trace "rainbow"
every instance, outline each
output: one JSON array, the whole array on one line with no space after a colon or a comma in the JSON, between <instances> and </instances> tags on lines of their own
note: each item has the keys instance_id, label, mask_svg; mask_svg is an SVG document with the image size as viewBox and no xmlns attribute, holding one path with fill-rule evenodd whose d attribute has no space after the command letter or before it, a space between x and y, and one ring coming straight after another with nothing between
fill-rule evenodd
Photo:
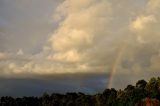
<instances>
[{"instance_id":1,"label":"rainbow","mask_svg":"<svg viewBox=\"0 0 160 106\"><path fill-rule=\"evenodd\" d=\"M109 77L107 85L107 88L111 88L112 87L113 77L116 72L119 65L123 56L124 52L126 48L126 45L123 45L118 51L115 61L114 61L112 66L111 69L110 74L109 72Z\"/></svg>"}]
</instances>

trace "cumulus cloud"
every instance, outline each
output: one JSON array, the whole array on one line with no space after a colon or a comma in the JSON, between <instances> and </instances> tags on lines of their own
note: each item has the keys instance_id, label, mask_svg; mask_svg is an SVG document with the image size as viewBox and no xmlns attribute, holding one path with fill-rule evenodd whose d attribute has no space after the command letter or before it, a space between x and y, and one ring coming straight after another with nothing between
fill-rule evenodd
<instances>
[{"instance_id":1,"label":"cumulus cloud","mask_svg":"<svg viewBox=\"0 0 160 106\"><path fill-rule=\"evenodd\" d=\"M50 74L72 74L76 75L80 73L109 73L112 71L114 64L117 60L120 54L123 53L122 56L116 65L116 69L113 86L117 87L122 85L116 85L119 80L126 83L133 83L133 80L144 78L155 74L150 74L158 72L159 67L159 63L158 61L159 57L160 43L160 35L159 31L160 25L160 17L159 13L160 9L160 0L140 0L122 0L120 3L119 0L72 0L64 0L59 3L53 15L53 20L56 25L56 28L49 27L49 33L48 30L48 23L48 14L42 20L44 21L37 20L37 17L42 16L42 11L34 16L32 21L26 23L30 23L35 20L34 27L30 28L28 24L25 24L24 17L20 18L13 17L16 19L13 23L19 22L15 24L16 28L10 27L5 37L0 36L0 38L7 39L11 39L14 37L9 33L13 32L14 35L19 34L14 39L9 45L16 43L16 44L12 46L6 51L11 55L6 59L0 62L1 75L7 77L31 77L40 75L44 76ZM39 26L46 26L47 28L43 34L37 33L38 32L45 28L43 27L36 27ZM28 12L32 10L27 10L26 16L30 17L34 13L36 13L36 10L32 13ZM134 77L130 80L123 79L125 75L130 76ZM30 35L30 39L26 40L28 36L22 32L29 28L26 34ZM0 59L6 57L2 52L0 55ZM25 0L25 2L20 2L24 5L26 3L31 4ZM34 4L37 4L34 2L32 7L40 7ZM33 52L28 53L25 48L26 48ZM15 41L19 41L19 37L21 38L21 43L19 43ZM28 33L31 32L35 32L31 29L36 29L35 33ZM16 6L10 6L19 8L18 7L16 3ZM22 24L23 28L20 28L22 21ZM15 49L14 53L11 47ZM39 25L42 21L43 25ZM18 18L22 19L20 22ZM46 39L50 40L48 43ZM22 42L23 47L20 46ZM52 33L50 36L47 34ZM9 44L10 40L7 40ZM22 41L28 41L27 43ZM7 48L9 46L3 46ZM121 49L125 47L125 50ZM26 11L24 8L23 12ZM41 1L42 5L44 3ZM27 25L27 27L23 26ZM32 46L37 45L39 46Z\"/></svg>"},{"instance_id":2,"label":"cumulus cloud","mask_svg":"<svg viewBox=\"0 0 160 106\"><path fill-rule=\"evenodd\" d=\"M138 16L135 21L132 22L130 26L131 31L135 32L133 33L137 35L137 40L142 43L145 43L145 41L142 37L146 35L147 34L143 34L141 33L146 32L151 29L156 22L156 19L154 15L151 15L147 16Z\"/></svg>"},{"instance_id":3,"label":"cumulus cloud","mask_svg":"<svg viewBox=\"0 0 160 106\"><path fill-rule=\"evenodd\" d=\"M77 52L78 51L73 50L69 50L71 51L68 51L64 53L60 53L53 55L53 58L52 56L48 56L48 59L52 60L63 61L70 62L74 62L79 61L81 57Z\"/></svg>"},{"instance_id":4,"label":"cumulus cloud","mask_svg":"<svg viewBox=\"0 0 160 106\"><path fill-rule=\"evenodd\" d=\"M131 2L122 2L119 6L116 0L112 1L114 2L103 0L98 1L96 0L84 0L80 1L70 0L65 0L58 5L56 10L54 14L54 18L59 24L57 28L54 32L49 39L49 43L52 45L47 45L43 47L43 52L31 55L27 55L23 47L22 50L16 51L17 54L21 54L15 56L15 54L12 55L10 61L9 59L1 63L3 67L9 67L5 70L11 70L11 75L14 73L19 75L28 74L26 73L33 74L47 74L68 73L80 73L78 72L87 73L101 73L105 72L108 73L111 71L114 61L116 61L117 55L120 51L121 45L125 42L130 42L128 39L129 30L125 27L128 25L129 19L132 15L129 11L134 11L135 7L137 10L137 6L131 6L127 5ZM122 12L118 11L124 9L124 5L129 8ZM35 37L31 40L35 41ZM23 50L25 53L24 55Z\"/></svg>"},{"instance_id":5,"label":"cumulus cloud","mask_svg":"<svg viewBox=\"0 0 160 106\"><path fill-rule=\"evenodd\" d=\"M106 37L109 33L108 26L109 28L109 22L111 21L111 17L112 11L111 5L108 1L104 0L100 0L98 3L96 0L84 0L80 1L70 0L66 0L60 5L59 5L55 14L56 18L58 16L63 19L60 23L58 28L52 36L51 35L50 41L52 45L52 50L54 51L49 58L49 59L61 61L71 62L76 66L78 61L79 62L80 62L78 67L84 66L86 67L90 67L92 66L88 65L94 61L97 61L97 58L99 58L98 54L98 50L102 50L101 49L97 49L103 44L99 43L102 41L103 43L105 42L101 39L106 39ZM94 71L96 67L94 67L92 71L94 72ZM94 57L92 59L92 56L96 56ZM83 73L83 68L81 70ZM102 66L100 67L104 67L106 66ZM77 71L79 70L75 70L73 71Z\"/></svg>"},{"instance_id":6,"label":"cumulus cloud","mask_svg":"<svg viewBox=\"0 0 160 106\"><path fill-rule=\"evenodd\" d=\"M79 48L84 49L87 47L88 47L93 44L94 40L97 36L106 36L104 35L108 32L107 31L105 28L107 27L107 24L110 19L111 8L108 2L104 0L102 0L98 2L94 0L90 0L86 1L85 0L79 1L69 0L67 0L59 6L56 15L62 15L62 19L64 16L64 19L61 23L60 21L59 27L57 30L50 39L50 40L52 43L53 49L56 51L65 51L76 48L81 49ZM101 28L97 28L97 24L99 27ZM105 9L106 13L103 12Z\"/></svg>"},{"instance_id":7,"label":"cumulus cloud","mask_svg":"<svg viewBox=\"0 0 160 106\"><path fill-rule=\"evenodd\" d=\"M19 49L17 53L17 55L23 55L24 53L22 49Z\"/></svg>"},{"instance_id":8,"label":"cumulus cloud","mask_svg":"<svg viewBox=\"0 0 160 106\"><path fill-rule=\"evenodd\" d=\"M120 65L118 69L119 70L124 70L121 72L125 71L125 74L128 75L132 76L132 77L130 81L127 82L134 83L133 80L142 78L147 79L150 77L157 76L159 75L159 63L158 61L159 57L159 53L160 45L159 40L160 34L158 29L160 28L159 23L160 23L159 18L160 20L160 16L158 13L160 10L159 5L160 7L160 1L158 0L149 0L146 4L145 8L143 8L143 11L142 11L132 18L133 19L129 24L130 36L131 34L133 38L134 37L135 40L132 39L130 44L129 42L128 44L125 55L121 61ZM114 85L116 86L118 80L115 79ZM118 75L119 74L115 75L120 77L120 74ZM132 71L132 75L131 74Z\"/></svg>"},{"instance_id":9,"label":"cumulus cloud","mask_svg":"<svg viewBox=\"0 0 160 106\"><path fill-rule=\"evenodd\" d=\"M151 12L153 13L157 13L159 12L155 10L160 9L160 0L149 0L147 5L147 9L146 10Z\"/></svg>"},{"instance_id":10,"label":"cumulus cloud","mask_svg":"<svg viewBox=\"0 0 160 106\"><path fill-rule=\"evenodd\" d=\"M137 17L137 18L131 25L132 30L137 31L143 31L145 29L147 29L145 28L149 25L147 24L155 23L156 21L155 17L150 15L151 16L141 16Z\"/></svg>"}]
</instances>

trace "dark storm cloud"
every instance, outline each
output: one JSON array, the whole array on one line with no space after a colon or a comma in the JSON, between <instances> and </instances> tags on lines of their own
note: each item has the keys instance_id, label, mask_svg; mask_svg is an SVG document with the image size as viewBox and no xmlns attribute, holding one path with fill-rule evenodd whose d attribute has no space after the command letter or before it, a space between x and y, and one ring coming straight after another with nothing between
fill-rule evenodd
<instances>
[{"instance_id":1,"label":"dark storm cloud","mask_svg":"<svg viewBox=\"0 0 160 106\"><path fill-rule=\"evenodd\" d=\"M105 89L106 85L106 76L101 74L97 75L92 74L88 75L78 74L80 75L65 75L67 76L61 75L57 76L53 76L48 79L32 79L34 78L28 79L23 79L25 78L19 79L11 79L1 78L0 81L0 96L6 95L11 96L17 97L18 96L41 96L44 92L51 93L57 93L76 92L83 92L91 94L103 91Z\"/></svg>"}]
</instances>

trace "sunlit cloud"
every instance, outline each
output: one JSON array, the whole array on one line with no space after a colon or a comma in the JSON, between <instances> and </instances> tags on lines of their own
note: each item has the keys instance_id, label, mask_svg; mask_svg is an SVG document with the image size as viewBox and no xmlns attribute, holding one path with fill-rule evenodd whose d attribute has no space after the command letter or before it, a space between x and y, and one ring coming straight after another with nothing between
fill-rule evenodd
<instances>
[{"instance_id":1,"label":"sunlit cloud","mask_svg":"<svg viewBox=\"0 0 160 106\"><path fill-rule=\"evenodd\" d=\"M133 22L131 26L132 30L139 31L143 31L145 29L147 29L145 28L149 25L147 24L155 23L156 21L155 17L153 16L141 16L139 17Z\"/></svg>"},{"instance_id":2,"label":"sunlit cloud","mask_svg":"<svg viewBox=\"0 0 160 106\"><path fill-rule=\"evenodd\" d=\"M22 49L19 49L17 53L17 55L24 55L24 53Z\"/></svg>"},{"instance_id":3,"label":"sunlit cloud","mask_svg":"<svg viewBox=\"0 0 160 106\"><path fill-rule=\"evenodd\" d=\"M7 55L4 53L0 52L0 60L3 59L7 58Z\"/></svg>"},{"instance_id":4,"label":"sunlit cloud","mask_svg":"<svg viewBox=\"0 0 160 106\"><path fill-rule=\"evenodd\" d=\"M9 4L6 2L9 10L4 12L9 15L4 15L4 17L14 17L11 19L6 18L0 19L0 64L1 76L10 78L17 77L23 78L25 77L46 76L44 75L72 74L76 75L80 73L95 73L97 74L102 73L111 74L113 69L115 71L113 77L113 86L119 86L114 84L119 77L126 75L130 76L139 74L139 78L146 75L145 73L149 74L153 72L158 72L159 67L160 41L159 31L160 25L160 17L159 13L160 9L160 0L147 0L149 1L141 0L121 0L123 1L113 0L65 0L53 2L52 0L45 2L41 0L39 4L33 0L31 8L28 8L29 2L25 0L25 1L15 3L11 0ZM132 82L134 80L127 80L126 83ZM7 19L3 22L1 21L1 20Z\"/></svg>"}]
</instances>

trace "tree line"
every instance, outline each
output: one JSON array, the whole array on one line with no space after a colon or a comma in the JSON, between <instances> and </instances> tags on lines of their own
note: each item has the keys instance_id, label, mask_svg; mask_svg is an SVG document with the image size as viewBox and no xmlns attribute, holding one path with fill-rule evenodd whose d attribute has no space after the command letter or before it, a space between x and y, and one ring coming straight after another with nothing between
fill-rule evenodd
<instances>
[{"instance_id":1,"label":"tree line","mask_svg":"<svg viewBox=\"0 0 160 106\"><path fill-rule=\"evenodd\" d=\"M77 92L72 92L64 94L55 93L48 95L50 94L45 93L40 97L27 97L15 98L8 96L4 96L0 98L0 106L160 106L160 77L156 78L152 77L147 83L145 80L139 80L136 84L135 86L131 85L129 85L123 90L117 90L113 88L109 89L105 89L102 93L99 93L92 95L85 94L80 92L76 93Z\"/></svg>"}]
</instances>

